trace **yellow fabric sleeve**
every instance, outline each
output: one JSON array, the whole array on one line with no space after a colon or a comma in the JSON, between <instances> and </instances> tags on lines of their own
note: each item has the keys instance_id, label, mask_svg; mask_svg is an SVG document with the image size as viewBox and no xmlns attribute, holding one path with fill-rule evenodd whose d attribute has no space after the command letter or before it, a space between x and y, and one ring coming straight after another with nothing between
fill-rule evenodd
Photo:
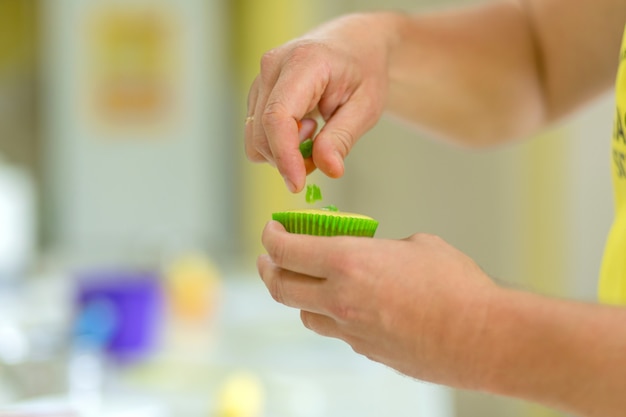
<instances>
[{"instance_id":1,"label":"yellow fabric sleeve","mask_svg":"<svg viewBox=\"0 0 626 417\"><path fill-rule=\"evenodd\" d=\"M626 31L625 31L619 58L619 66L616 85L616 111L611 143L611 161L615 203L615 219L608 237L601 269L599 291L599 300L604 303L626 305L626 132Z\"/></svg>"}]
</instances>

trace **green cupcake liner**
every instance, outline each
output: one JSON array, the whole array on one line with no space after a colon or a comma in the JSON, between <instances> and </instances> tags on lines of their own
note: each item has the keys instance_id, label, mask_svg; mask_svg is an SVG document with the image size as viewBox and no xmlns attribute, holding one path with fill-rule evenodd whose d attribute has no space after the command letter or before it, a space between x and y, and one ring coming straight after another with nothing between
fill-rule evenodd
<instances>
[{"instance_id":1,"label":"green cupcake liner","mask_svg":"<svg viewBox=\"0 0 626 417\"><path fill-rule=\"evenodd\" d=\"M319 213L314 213L303 211L287 211L283 212L277 212L272 214L272 219L281 223L289 233L304 234L318 236L350 236L373 237L376 231L378 225L378 221L367 217L344 215L337 215L337 212Z\"/></svg>"}]
</instances>

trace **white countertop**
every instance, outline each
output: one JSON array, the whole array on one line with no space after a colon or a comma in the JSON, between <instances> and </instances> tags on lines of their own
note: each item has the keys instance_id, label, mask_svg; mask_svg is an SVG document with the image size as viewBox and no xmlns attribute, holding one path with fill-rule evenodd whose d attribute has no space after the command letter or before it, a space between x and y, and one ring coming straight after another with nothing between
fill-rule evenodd
<instances>
[{"instance_id":1,"label":"white countertop","mask_svg":"<svg viewBox=\"0 0 626 417\"><path fill-rule=\"evenodd\" d=\"M274 302L257 276L238 276L224 281L214 323L202 328L191 328L168 335L168 345L147 363L133 368L112 372L102 402L105 406L97 415L101 417L124 417L128 415L146 417L197 417L214 416L225 380L231 375L242 372L255 378L262 392L263 405L261 417L389 417L454 417L453 392L446 388L413 380L357 354L343 341L321 337L303 327L299 318L299 312ZM57 397L46 401L57 406L67 404L66 399ZM5 415L0 406L0 416Z\"/></svg>"}]
</instances>

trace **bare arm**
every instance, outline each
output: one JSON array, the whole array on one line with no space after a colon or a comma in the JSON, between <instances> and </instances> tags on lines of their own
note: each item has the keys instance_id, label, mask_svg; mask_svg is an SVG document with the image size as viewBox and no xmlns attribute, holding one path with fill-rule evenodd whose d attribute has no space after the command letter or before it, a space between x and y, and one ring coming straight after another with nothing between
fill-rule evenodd
<instances>
[{"instance_id":1,"label":"bare arm","mask_svg":"<svg viewBox=\"0 0 626 417\"><path fill-rule=\"evenodd\" d=\"M389 67L390 84L388 110L411 121L426 130L468 144L491 144L526 135L566 115L608 89L614 81L621 36L626 20L626 2L619 0L520 0L493 2L475 7L431 14L410 16L396 26L402 31L390 54Z\"/></svg>"},{"instance_id":2,"label":"bare arm","mask_svg":"<svg viewBox=\"0 0 626 417\"><path fill-rule=\"evenodd\" d=\"M622 417L626 408L626 379L624 375L626 368L626 309L552 299L518 291L500 290L498 296L493 298L477 350L481 362L487 363L491 373L485 376L483 389L490 392L523 398L585 417Z\"/></svg>"},{"instance_id":3,"label":"bare arm","mask_svg":"<svg viewBox=\"0 0 626 417\"><path fill-rule=\"evenodd\" d=\"M246 125L246 152L250 160L275 164L292 192L303 189L306 174L316 167L334 179L343 175L343 161L357 140L374 125L385 110L410 121L425 131L469 145L492 144L523 136L569 113L611 86L615 75L620 38L626 18L626 2L619 0L503 0L488 2L482 5L429 14L370 13L345 16L330 22L303 36L266 53L261 61L260 73L250 89L247 112L255 119ZM313 132L310 115L318 110L326 123L316 135L312 159L303 163L299 150L298 121L304 121L303 135Z\"/></svg>"}]
</instances>

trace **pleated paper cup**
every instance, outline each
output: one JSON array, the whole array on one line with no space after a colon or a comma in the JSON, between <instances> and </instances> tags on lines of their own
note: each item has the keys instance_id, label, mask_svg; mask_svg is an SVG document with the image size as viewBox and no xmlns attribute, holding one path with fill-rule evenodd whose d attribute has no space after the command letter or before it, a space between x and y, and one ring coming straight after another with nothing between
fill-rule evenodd
<instances>
[{"instance_id":1,"label":"pleated paper cup","mask_svg":"<svg viewBox=\"0 0 626 417\"><path fill-rule=\"evenodd\" d=\"M378 225L378 221L370 217L353 213L325 210L308 209L304 210L291 210L273 213L271 218L281 223L289 233L302 234L320 236L350 236L373 237L376 231Z\"/></svg>"}]
</instances>

